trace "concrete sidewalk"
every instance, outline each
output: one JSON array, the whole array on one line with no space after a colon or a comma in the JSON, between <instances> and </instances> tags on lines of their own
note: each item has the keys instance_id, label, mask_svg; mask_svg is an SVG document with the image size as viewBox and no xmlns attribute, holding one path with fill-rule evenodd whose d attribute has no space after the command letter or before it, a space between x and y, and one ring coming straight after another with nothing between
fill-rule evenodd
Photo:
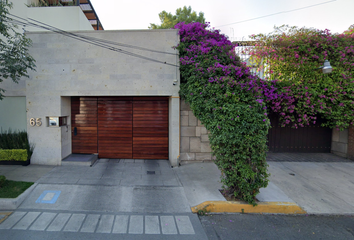
<instances>
[{"instance_id":1,"label":"concrete sidewalk","mask_svg":"<svg viewBox=\"0 0 354 240\"><path fill-rule=\"evenodd\" d=\"M93 167L81 166L68 166L52 167L31 165L26 167L18 167L0 166L0 174L5 174L9 179L33 181L37 178L37 186L21 205L18 209L34 209L60 211L89 211L151 213L190 213L197 206L201 208L217 204L230 205L219 192L222 186L220 182L220 172L214 163L197 163L184 165L178 168L171 168L168 161L154 160L109 160L101 159ZM258 209L248 205L238 205L239 213L242 208L246 212L264 212L268 208L280 207L280 213L292 213L288 211L294 207L299 207L311 214L354 214L354 162L342 161L334 161L334 156L326 156L331 161L323 162L309 162L281 161L278 157L276 162L269 161L270 182L267 188L261 190L257 197L260 202ZM35 203L45 191L53 191L51 196L57 192L61 192L55 204L47 204ZM228 212L229 207L222 208L222 212ZM296 155L291 159L296 160Z\"/></svg>"}]
</instances>

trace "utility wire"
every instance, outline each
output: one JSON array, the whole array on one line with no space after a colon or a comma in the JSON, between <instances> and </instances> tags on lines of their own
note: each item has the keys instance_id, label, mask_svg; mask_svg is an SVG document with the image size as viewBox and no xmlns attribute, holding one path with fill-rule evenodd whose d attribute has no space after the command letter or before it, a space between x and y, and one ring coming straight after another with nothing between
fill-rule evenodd
<instances>
[{"instance_id":1,"label":"utility wire","mask_svg":"<svg viewBox=\"0 0 354 240\"><path fill-rule=\"evenodd\" d=\"M317 4L311 5L304 7L290 10L286 11L283 11L267 15L259 17L249 19L236 22L228 24L217 26L216 28L232 25L241 23L255 20L259 19L276 15L285 13L297 11L308 8L314 7L320 5L326 4L328 3L338 1L336 0L332 0L330 1L329 1Z\"/></svg>"},{"instance_id":2,"label":"utility wire","mask_svg":"<svg viewBox=\"0 0 354 240\"><path fill-rule=\"evenodd\" d=\"M150 49L132 45L120 43L115 42L107 40L91 37L83 36L85 35L75 34L76 35L89 40L102 42L105 43L113 45L115 45L130 48L141 50L148 51L156 53L166 54L173 55L177 55L179 54L167 52ZM60 29L44 23L31 18L29 18L30 20L57 30L60 31L65 31ZM71 32L66 32L69 33Z\"/></svg>"},{"instance_id":3,"label":"utility wire","mask_svg":"<svg viewBox=\"0 0 354 240\"><path fill-rule=\"evenodd\" d=\"M175 67L180 67L177 65L158 60L141 55L124 50L105 44L105 41L101 41L101 39L88 37L82 35L76 34L59 29L51 26L32 19L31 20L39 23L44 25L40 25L36 23L31 22L26 19L17 16L12 14L8 14L19 19L21 19L24 21L13 19L12 18L12 22L16 24L22 24L31 26L44 29L50 31L69 37L73 38L77 40L81 41L94 45L113 51L117 52L142 59L159 63ZM138 47L130 45L128 45L132 48L149 51L157 52L166 54L165 52L157 51L145 48ZM119 45L121 43L115 43L115 45ZM108 41L106 42L110 42L112 41ZM175 55L177 54L172 54Z\"/></svg>"}]
</instances>

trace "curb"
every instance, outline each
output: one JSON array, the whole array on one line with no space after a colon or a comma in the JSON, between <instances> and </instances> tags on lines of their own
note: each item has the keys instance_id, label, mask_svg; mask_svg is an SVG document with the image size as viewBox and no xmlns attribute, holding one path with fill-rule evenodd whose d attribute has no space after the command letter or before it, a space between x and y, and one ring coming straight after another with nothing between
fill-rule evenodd
<instances>
[{"instance_id":1,"label":"curb","mask_svg":"<svg viewBox=\"0 0 354 240\"><path fill-rule=\"evenodd\" d=\"M265 213L288 214L306 214L307 212L303 210L303 209L293 202L260 202L257 206L253 206L244 202L238 201L207 201L191 208L192 212L195 213L201 212L208 213Z\"/></svg>"},{"instance_id":2,"label":"curb","mask_svg":"<svg viewBox=\"0 0 354 240\"><path fill-rule=\"evenodd\" d=\"M14 210L22 203L38 184L39 183L34 183L32 186L27 189L20 195L16 198L0 198L0 210Z\"/></svg>"}]
</instances>

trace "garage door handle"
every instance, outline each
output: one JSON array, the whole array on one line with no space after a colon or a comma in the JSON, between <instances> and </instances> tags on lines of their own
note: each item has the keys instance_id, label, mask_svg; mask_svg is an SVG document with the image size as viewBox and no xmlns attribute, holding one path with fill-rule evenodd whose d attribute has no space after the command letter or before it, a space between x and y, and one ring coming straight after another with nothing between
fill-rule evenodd
<instances>
[{"instance_id":1,"label":"garage door handle","mask_svg":"<svg viewBox=\"0 0 354 240\"><path fill-rule=\"evenodd\" d=\"M75 137L77 134L77 127L74 127L74 131L73 132Z\"/></svg>"}]
</instances>

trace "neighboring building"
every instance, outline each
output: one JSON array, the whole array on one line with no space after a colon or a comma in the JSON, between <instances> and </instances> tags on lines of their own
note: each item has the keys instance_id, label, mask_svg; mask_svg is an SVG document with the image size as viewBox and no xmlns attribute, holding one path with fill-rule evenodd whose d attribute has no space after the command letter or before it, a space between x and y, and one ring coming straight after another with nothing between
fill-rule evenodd
<instances>
[{"instance_id":1,"label":"neighboring building","mask_svg":"<svg viewBox=\"0 0 354 240\"><path fill-rule=\"evenodd\" d=\"M13 0L13 7L10 11L11 14L26 19L31 18L57 28L68 31L81 30L90 30L97 29L97 22L101 29L103 29L94 10L89 0L80 0L80 5L76 7L77 1L72 1L68 0L62 1L64 5L74 5L62 7L58 6L52 7L34 7L37 6L42 6L46 3L55 1L35 0ZM0 103L0 112L4 113L0 115L0 128L4 131L9 129L16 130L26 130L26 107L25 80L20 81L18 85L7 80L6 82L1 83L2 88L6 89L5 95L6 97ZM18 26L21 32L23 27L28 32L46 31L44 29L27 26ZM13 89L18 89L15 91L11 90Z\"/></svg>"}]
</instances>

